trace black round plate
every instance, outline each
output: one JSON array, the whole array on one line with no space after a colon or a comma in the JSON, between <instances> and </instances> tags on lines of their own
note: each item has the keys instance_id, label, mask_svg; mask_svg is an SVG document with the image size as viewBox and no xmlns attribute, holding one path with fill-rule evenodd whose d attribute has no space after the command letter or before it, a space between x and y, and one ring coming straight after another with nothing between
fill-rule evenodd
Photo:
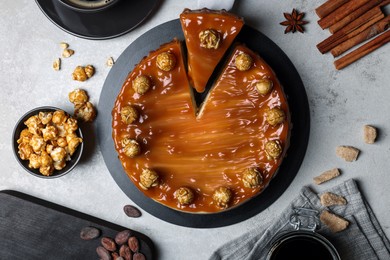
<instances>
[{"instance_id":1,"label":"black round plate","mask_svg":"<svg viewBox=\"0 0 390 260\"><path fill-rule=\"evenodd\" d=\"M111 124L112 120L111 113L116 98L128 74L140 60L152 50L156 49L163 43L170 42L173 38L184 39L180 23L178 19L158 26L145 33L127 47L108 74L102 90L98 107L99 115L97 119L97 132L101 150L106 164L112 176L118 185L125 193L130 198L143 209L156 217L171 223L183 226L198 228L209 228L229 225L243 221L257 214L272 204L288 187L297 173L305 155L309 136L310 120L308 101L304 87L300 77L292 63L279 47L263 34L248 26L244 26L236 40L244 43L250 48L261 55L275 71L285 90L291 111L291 120L293 125L291 135L290 146L277 174L266 189L258 196L241 205L224 212L209 214L194 214L177 211L162 205L147 197L138 189L126 175L118 158L113 141Z\"/></svg>"},{"instance_id":2,"label":"black round plate","mask_svg":"<svg viewBox=\"0 0 390 260\"><path fill-rule=\"evenodd\" d=\"M130 31L139 25L153 10L161 0L144 0L140 1L126 0L122 0L109 8L95 12L81 12L68 7L59 1L57 0L36 0L36 2L47 18L60 28L68 33L82 38L91 39L108 39L120 36Z\"/></svg>"}]
</instances>

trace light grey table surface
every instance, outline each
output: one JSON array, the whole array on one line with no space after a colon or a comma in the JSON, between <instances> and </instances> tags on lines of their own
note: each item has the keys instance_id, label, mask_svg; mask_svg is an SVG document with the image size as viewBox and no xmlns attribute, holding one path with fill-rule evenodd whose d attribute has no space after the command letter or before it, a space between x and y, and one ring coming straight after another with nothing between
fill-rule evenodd
<instances>
[{"instance_id":1,"label":"light grey table surface","mask_svg":"<svg viewBox=\"0 0 390 260\"><path fill-rule=\"evenodd\" d=\"M196 8L196 1L185 1L165 0L151 18L130 33L115 39L100 41L86 40L67 34L51 23L32 0L1 1L0 6L0 163L0 190L10 189L20 191L145 233L155 242L161 259L205 259L222 244L250 230L258 224L277 217L304 185L311 185L314 190L320 191L350 178L356 179L387 235L390 236L390 171L390 139L388 135L390 131L390 45L385 46L340 72L334 69L332 55L320 55L315 45L330 34L320 29L314 9L324 1L291 1L241 0L234 11L243 16L248 23L269 37L287 54L298 70L304 83L310 104L311 124L309 144L305 158L296 178L280 198L267 209L250 219L230 226L212 229L196 229L177 226L163 221L143 211L143 217L130 220L122 211L123 205L133 203L115 183L105 165L97 143L87 160L77 166L70 174L58 179L46 180L30 176L19 165L12 154L11 139L13 127L22 114L37 106L50 105L73 111L72 105L67 98L68 93L75 88L84 88L89 92L92 102L97 105L102 87L109 70L104 63L109 56L117 58L126 47L138 37L158 24L177 18L185 7ZM284 34L284 28L278 24L284 20L283 12L290 12L294 7L307 13L306 20L310 21L304 34ZM85 83L72 81L70 74L76 65L92 63L97 69L97 74ZM354 145L362 151L357 161L352 163L345 162L335 156L335 148L339 145ZM338 166L342 171L342 176L320 187L312 184L312 178L324 171ZM51 62L62 53L58 44L63 41L68 43L77 53L69 59L63 59L62 71L53 71ZM380 128L380 135L376 144L366 145L362 138L362 127L366 124L371 124Z\"/></svg>"}]
</instances>

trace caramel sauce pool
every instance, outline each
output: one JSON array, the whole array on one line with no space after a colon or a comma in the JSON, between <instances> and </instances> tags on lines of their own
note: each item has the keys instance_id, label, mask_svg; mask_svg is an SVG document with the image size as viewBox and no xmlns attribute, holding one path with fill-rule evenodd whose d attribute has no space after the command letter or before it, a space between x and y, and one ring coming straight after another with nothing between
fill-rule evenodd
<instances>
[{"instance_id":1,"label":"caramel sauce pool","mask_svg":"<svg viewBox=\"0 0 390 260\"><path fill-rule=\"evenodd\" d=\"M289 114L287 102L282 89L274 73L261 58L244 46L237 46L230 60L211 91L199 114L192 96L192 90L188 83L179 41L174 41L165 45L142 60L129 75L118 96L112 113L113 139L121 162L127 174L137 187L149 197L169 207L183 211L203 213L221 211L214 204L212 197L213 191L220 186L230 187L234 195L230 204L230 208L247 200L260 193L267 185L276 172L288 147L289 129ZM244 170L249 167L257 167L263 172L264 184L257 189L243 187L241 176ZM157 54L168 50L177 56L176 68L169 72L163 72L156 67L155 63ZM160 185L145 191L139 185L139 176L144 168L154 169L160 176ZM137 140L141 145L142 151L141 155L135 158L129 158L124 155L119 141L125 137L130 137ZM288 118L284 123L274 127L267 124L265 118L265 109L281 106ZM196 193L194 203L186 206L179 205L173 195L175 190L182 186L189 187ZM145 94L141 96L135 93L131 81L141 74L150 76L154 86ZM265 143L270 140L280 140L283 148L283 153L279 160L267 160L264 149ZM121 108L130 104L136 107L140 113L140 118L136 123L129 125L122 123L120 115ZM234 60L240 52L246 52L254 58L256 64L248 71L242 72L235 69ZM265 96L258 95L254 83L261 78L271 78L274 83L273 91Z\"/></svg>"}]
</instances>

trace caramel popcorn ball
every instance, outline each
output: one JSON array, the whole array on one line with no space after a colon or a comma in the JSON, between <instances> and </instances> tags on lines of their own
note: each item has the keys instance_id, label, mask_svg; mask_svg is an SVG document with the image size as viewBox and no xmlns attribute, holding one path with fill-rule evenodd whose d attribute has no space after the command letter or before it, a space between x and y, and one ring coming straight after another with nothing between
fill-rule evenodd
<instances>
[{"instance_id":1,"label":"caramel popcorn ball","mask_svg":"<svg viewBox=\"0 0 390 260\"><path fill-rule=\"evenodd\" d=\"M133 158L139 155L141 151L140 145L139 144L136 140L132 139L125 137L127 138L122 139L121 142L122 147L125 155L131 158Z\"/></svg>"},{"instance_id":2,"label":"caramel popcorn ball","mask_svg":"<svg viewBox=\"0 0 390 260\"><path fill-rule=\"evenodd\" d=\"M249 168L245 170L243 174L242 179L244 186L248 188L255 188L263 184L263 178L260 172L255 168Z\"/></svg>"},{"instance_id":3,"label":"caramel popcorn ball","mask_svg":"<svg viewBox=\"0 0 390 260\"><path fill-rule=\"evenodd\" d=\"M137 77L132 81L132 87L136 93L142 95L146 93L152 85L152 83L149 77L142 75Z\"/></svg>"},{"instance_id":4,"label":"caramel popcorn ball","mask_svg":"<svg viewBox=\"0 0 390 260\"><path fill-rule=\"evenodd\" d=\"M278 140L274 140L272 141L268 141L265 146L265 150L267 154L268 159L276 159L280 156L282 152L282 148L280 143Z\"/></svg>"},{"instance_id":5,"label":"caramel popcorn ball","mask_svg":"<svg viewBox=\"0 0 390 260\"><path fill-rule=\"evenodd\" d=\"M62 170L66 165L66 161L69 161L79 145L82 143L82 138L77 137L78 124L76 119L69 117L63 110L58 110L54 112L40 112L36 115L33 115L24 122L27 128L22 130L17 141L18 145L18 151L19 157L23 160L29 160L28 168L39 169L40 174L48 176L53 174L54 170Z\"/></svg>"},{"instance_id":6,"label":"caramel popcorn ball","mask_svg":"<svg viewBox=\"0 0 390 260\"><path fill-rule=\"evenodd\" d=\"M79 89L75 89L75 90L69 93L69 95L68 93L69 101L75 105L81 105L85 103L89 100L89 98L85 90Z\"/></svg>"},{"instance_id":7,"label":"caramel popcorn ball","mask_svg":"<svg viewBox=\"0 0 390 260\"><path fill-rule=\"evenodd\" d=\"M231 202L232 196L233 196L231 191L229 188L225 187L222 186L222 187L217 188L214 192L212 196L214 201L215 202L217 207L224 209L228 207L230 200Z\"/></svg>"},{"instance_id":8,"label":"caramel popcorn ball","mask_svg":"<svg viewBox=\"0 0 390 260\"><path fill-rule=\"evenodd\" d=\"M273 87L273 81L269 79L262 79L257 82L256 83L256 88L259 94L264 95L269 94Z\"/></svg>"},{"instance_id":9,"label":"caramel popcorn ball","mask_svg":"<svg viewBox=\"0 0 390 260\"><path fill-rule=\"evenodd\" d=\"M167 72L173 70L176 64L176 58L174 54L170 52L163 52L159 54L156 59L156 64L158 68L162 70Z\"/></svg>"},{"instance_id":10,"label":"caramel popcorn ball","mask_svg":"<svg viewBox=\"0 0 390 260\"><path fill-rule=\"evenodd\" d=\"M181 205L186 205L191 204L194 200L194 192L189 188L185 187L181 187L174 192L174 196Z\"/></svg>"},{"instance_id":11,"label":"caramel popcorn ball","mask_svg":"<svg viewBox=\"0 0 390 260\"><path fill-rule=\"evenodd\" d=\"M91 102L87 102L80 106L76 106L74 113L74 116L78 119L85 122L91 122L95 119L96 115L96 112L94 107Z\"/></svg>"},{"instance_id":12,"label":"caramel popcorn ball","mask_svg":"<svg viewBox=\"0 0 390 260\"><path fill-rule=\"evenodd\" d=\"M273 109L269 109L266 113L266 119L269 124L273 126L275 126L284 122L285 118L285 114L283 110L279 108L271 108Z\"/></svg>"},{"instance_id":13,"label":"caramel popcorn ball","mask_svg":"<svg viewBox=\"0 0 390 260\"><path fill-rule=\"evenodd\" d=\"M157 186L159 182L159 176L154 170L148 169L143 169L142 173L140 175L140 181L139 183L140 187L144 189L144 190L148 190L149 188Z\"/></svg>"},{"instance_id":14,"label":"caramel popcorn ball","mask_svg":"<svg viewBox=\"0 0 390 260\"><path fill-rule=\"evenodd\" d=\"M127 124L131 124L135 122L139 118L139 114L137 110L134 106L129 105L122 108L120 113L121 115L121 119L123 123Z\"/></svg>"},{"instance_id":15,"label":"caramel popcorn ball","mask_svg":"<svg viewBox=\"0 0 390 260\"><path fill-rule=\"evenodd\" d=\"M242 71L246 71L250 69L253 65L253 60L251 56L245 53L238 54L235 60L235 64L238 70Z\"/></svg>"},{"instance_id":16,"label":"caramel popcorn ball","mask_svg":"<svg viewBox=\"0 0 390 260\"><path fill-rule=\"evenodd\" d=\"M218 49L220 45L221 37L219 32L215 30L211 29L206 29L208 30L204 30L199 33L200 46L203 48L212 49Z\"/></svg>"}]
</instances>

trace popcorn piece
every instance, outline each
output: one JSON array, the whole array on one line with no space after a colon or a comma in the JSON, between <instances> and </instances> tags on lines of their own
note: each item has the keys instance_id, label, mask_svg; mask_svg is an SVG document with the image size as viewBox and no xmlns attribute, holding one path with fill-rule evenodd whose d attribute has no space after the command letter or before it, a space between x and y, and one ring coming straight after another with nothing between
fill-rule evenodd
<instances>
[{"instance_id":1,"label":"popcorn piece","mask_svg":"<svg viewBox=\"0 0 390 260\"><path fill-rule=\"evenodd\" d=\"M92 65L88 65L84 67L84 70L88 78L91 78L95 73L95 69Z\"/></svg>"},{"instance_id":2,"label":"popcorn piece","mask_svg":"<svg viewBox=\"0 0 390 260\"><path fill-rule=\"evenodd\" d=\"M327 226L331 231L335 233L338 232L345 230L348 227L349 223L348 221L326 210L325 210L321 213L320 218L321 222Z\"/></svg>"},{"instance_id":3,"label":"popcorn piece","mask_svg":"<svg viewBox=\"0 0 390 260\"><path fill-rule=\"evenodd\" d=\"M58 126L59 125L63 125L61 124L65 123L68 118L67 114L62 110L58 110L54 112L52 118L52 122Z\"/></svg>"},{"instance_id":4,"label":"popcorn piece","mask_svg":"<svg viewBox=\"0 0 390 260\"><path fill-rule=\"evenodd\" d=\"M335 178L340 175L340 173L339 169L335 168L324 172L320 175L314 178L313 177L314 183L318 185L330 180L334 178Z\"/></svg>"},{"instance_id":5,"label":"popcorn piece","mask_svg":"<svg viewBox=\"0 0 390 260\"><path fill-rule=\"evenodd\" d=\"M85 103L89 100L89 98L85 90L81 89L76 89L74 90L68 94L69 101L75 105L81 105Z\"/></svg>"},{"instance_id":6,"label":"popcorn piece","mask_svg":"<svg viewBox=\"0 0 390 260\"><path fill-rule=\"evenodd\" d=\"M78 119L79 119L85 122L91 122L95 119L96 115L96 111L94 107L91 102L87 102L80 106L76 106L74 113L74 116Z\"/></svg>"},{"instance_id":7,"label":"popcorn piece","mask_svg":"<svg viewBox=\"0 0 390 260\"><path fill-rule=\"evenodd\" d=\"M348 162L351 162L356 161L357 158L359 154L360 150L354 147L350 146L338 146L336 149L336 155L341 158Z\"/></svg>"},{"instance_id":8,"label":"popcorn piece","mask_svg":"<svg viewBox=\"0 0 390 260\"><path fill-rule=\"evenodd\" d=\"M34 134L30 133L28 129L23 129L20 134L19 139L17 141L18 144L25 143L29 144L30 141L33 135Z\"/></svg>"},{"instance_id":9,"label":"popcorn piece","mask_svg":"<svg viewBox=\"0 0 390 260\"><path fill-rule=\"evenodd\" d=\"M55 71L59 71L61 68L61 60L62 59L58 58L53 61L53 65L52 66Z\"/></svg>"},{"instance_id":10,"label":"popcorn piece","mask_svg":"<svg viewBox=\"0 0 390 260\"><path fill-rule=\"evenodd\" d=\"M341 205L346 205L347 203L346 199L343 197L333 193L329 192L325 192L320 196L320 200L322 205L328 207L328 206Z\"/></svg>"},{"instance_id":11,"label":"popcorn piece","mask_svg":"<svg viewBox=\"0 0 390 260\"><path fill-rule=\"evenodd\" d=\"M42 124L46 125L51 122L53 115L53 113L51 112L39 112L38 116L42 123Z\"/></svg>"},{"instance_id":12,"label":"popcorn piece","mask_svg":"<svg viewBox=\"0 0 390 260\"><path fill-rule=\"evenodd\" d=\"M64 49L62 53L62 57L64 58L68 58L72 56L74 54L74 50L70 49Z\"/></svg>"},{"instance_id":13,"label":"popcorn piece","mask_svg":"<svg viewBox=\"0 0 390 260\"><path fill-rule=\"evenodd\" d=\"M106 64L108 67L112 67L115 63L113 58L111 57L109 57L106 62Z\"/></svg>"},{"instance_id":14,"label":"popcorn piece","mask_svg":"<svg viewBox=\"0 0 390 260\"><path fill-rule=\"evenodd\" d=\"M75 80L80 81L85 81L93 76L95 72L95 68L91 65L88 65L84 67L82 66L77 66L74 70L72 74L72 78Z\"/></svg>"},{"instance_id":15,"label":"popcorn piece","mask_svg":"<svg viewBox=\"0 0 390 260\"><path fill-rule=\"evenodd\" d=\"M375 141L377 137L377 129L374 127L369 125L365 125L363 128L364 136L364 142L368 144L373 144Z\"/></svg>"},{"instance_id":16,"label":"popcorn piece","mask_svg":"<svg viewBox=\"0 0 390 260\"><path fill-rule=\"evenodd\" d=\"M24 160L28 160L34 152L32 146L28 143L22 143L18 145L18 153L21 159Z\"/></svg>"},{"instance_id":17,"label":"popcorn piece","mask_svg":"<svg viewBox=\"0 0 390 260\"><path fill-rule=\"evenodd\" d=\"M60 45L61 49L65 50L66 49L69 47L69 44L65 42L61 42Z\"/></svg>"}]
</instances>

